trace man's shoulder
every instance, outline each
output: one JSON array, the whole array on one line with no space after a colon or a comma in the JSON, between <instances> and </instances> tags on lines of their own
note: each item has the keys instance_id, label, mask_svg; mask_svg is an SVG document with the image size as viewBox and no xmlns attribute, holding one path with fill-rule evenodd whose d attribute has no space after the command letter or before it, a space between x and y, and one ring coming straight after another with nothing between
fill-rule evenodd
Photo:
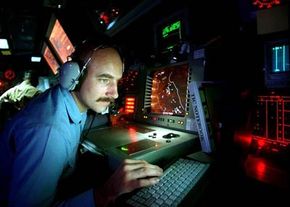
<instances>
[{"instance_id":1,"label":"man's shoulder","mask_svg":"<svg viewBox=\"0 0 290 207\"><path fill-rule=\"evenodd\" d=\"M61 87L58 85L56 85L48 89L41 93L41 98L44 99L62 99L63 97L63 93Z\"/></svg>"},{"instance_id":2,"label":"man's shoulder","mask_svg":"<svg viewBox=\"0 0 290 207\"><path fill-rule=\"evenodd\" d=\"M53 87L37 95L30 103L28 109L27 107L27 111L34 113L37 111L40 112L54 113L50 115L52 116L57 113L65 106L64 103L64 98L60 88L58 87Z\"/></svg>"}]
</instances>

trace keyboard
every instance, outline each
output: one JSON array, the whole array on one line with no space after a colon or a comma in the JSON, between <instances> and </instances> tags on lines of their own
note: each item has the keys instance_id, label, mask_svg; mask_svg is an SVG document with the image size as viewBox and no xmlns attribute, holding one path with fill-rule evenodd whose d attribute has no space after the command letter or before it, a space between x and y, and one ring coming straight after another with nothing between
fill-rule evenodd
<instances>
[{"instance_id":1,"label":"keyboard","mask_svg":"<svg viewBox=\"0 0 290 207\"><path fill-rule=\"evenodd\" d=\"M209 167L210 164L197 161L189 159L180 158L173 163L165 170L163 175L158 183L152 186L146 187L133 192L131 196L125 201L126 205L136 207L143 207L148 206L152 207L165 206L178 206L189 192L195 186L205 173Z\"/></svg>"}]
</instances>

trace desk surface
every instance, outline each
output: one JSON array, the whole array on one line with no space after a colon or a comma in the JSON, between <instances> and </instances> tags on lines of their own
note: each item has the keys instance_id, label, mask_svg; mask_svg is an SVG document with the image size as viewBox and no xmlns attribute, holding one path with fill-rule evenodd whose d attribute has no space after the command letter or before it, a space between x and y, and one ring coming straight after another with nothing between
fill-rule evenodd
<instances>
[{"instance_id":1,"label":"desk surface","mask_svg":"<svg viewBox=\"0 0 290 207\"><path fill-rule=\"evenodd\" d=\"M87 136L88 140L104 152L112 161L117 163L121 160L129 158L132 159L143 159L152 163L158 163L164 160L170 160L174 157L182 156L193 152L199 147L197 135L190 133L173 130L155 126L133 123L118 126L91 129Z\"/></svg>"}]
</instances>

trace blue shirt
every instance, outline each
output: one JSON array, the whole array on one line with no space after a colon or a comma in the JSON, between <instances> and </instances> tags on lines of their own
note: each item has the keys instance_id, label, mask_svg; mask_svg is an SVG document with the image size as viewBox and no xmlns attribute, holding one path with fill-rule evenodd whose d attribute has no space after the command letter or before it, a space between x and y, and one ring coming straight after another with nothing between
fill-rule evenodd
<instances>
[{"instance_id":1,"label":"blue shirt","mask_svg":"<svg viewBox=\"0 0 290 207\"><path fill-rule=\"evenodd\" d=\"M8 201L9 206L19 206L23 207L30 206L50 206L53 204L58 182L64 174L74 168L75 161L80 137L82 131L86 120L86 113L80 113L75 101L69 91L58 86L56 86L46 91L30 102L26 108L16 115L16 117L10 121L5 129L0 135L0 205ZM95 206L93 194L93 190L91 189L75 197L64 201L58 202L57 206Z\"/></svg>"}]
</instances>

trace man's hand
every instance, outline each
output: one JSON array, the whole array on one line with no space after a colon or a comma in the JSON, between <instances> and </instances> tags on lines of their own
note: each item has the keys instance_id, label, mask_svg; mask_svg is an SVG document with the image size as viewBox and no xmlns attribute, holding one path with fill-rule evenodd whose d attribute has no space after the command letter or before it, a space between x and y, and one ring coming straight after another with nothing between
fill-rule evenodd
<instances>
[{"instance_id":1,"label":"man's hand","mask_svg":"<svg viewBox=\"0 0 290 207\"><path fill-rule=\"evenodd\" d=\"M163 175L163 170L159 167L155 165L150 164L143 160L135 160L127 159L123 161L123 162L115 172L105 184L103 189L99 189L95 191L96 201L100 206L105 206L111 201L115 199L120 195L125 193L130 192L138 188L148 186L155 184L159 182L159 178Z\"/></svg>"}]
</instances>

